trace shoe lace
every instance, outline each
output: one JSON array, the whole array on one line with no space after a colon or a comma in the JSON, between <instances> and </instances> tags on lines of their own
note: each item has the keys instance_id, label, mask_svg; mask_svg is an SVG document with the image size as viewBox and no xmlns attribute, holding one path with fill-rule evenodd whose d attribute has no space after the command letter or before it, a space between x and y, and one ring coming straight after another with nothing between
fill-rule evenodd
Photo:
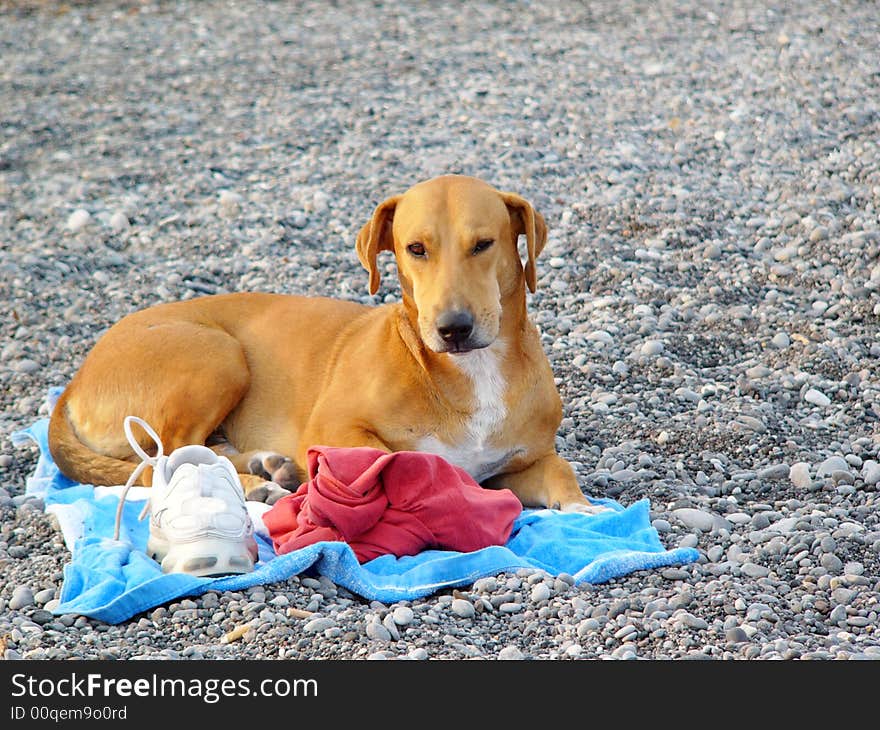
<instances>
[{"instance_id":1,"label":"shoe lace","mask_svg":"<svg viewBox=\"0 0 880 730\"><path fill-rule=\"evenodd\" d=\"M135 416L126 416L123 426L128 441L131 447L142 460L135 468L124 486L120 496L116 514L115 523L114 540L119 540L123 512L126 498L130 489L147 466L155 467L159 459L164 455L163 446L160 438L153 428L144 420ZM132 424L137 424L150 436L157 446L157 452L155 456L151 456L142 448L132 432ZM148 498L138 518L142 520L150 510L150 498Z\"/></svg>"}]
</instances>

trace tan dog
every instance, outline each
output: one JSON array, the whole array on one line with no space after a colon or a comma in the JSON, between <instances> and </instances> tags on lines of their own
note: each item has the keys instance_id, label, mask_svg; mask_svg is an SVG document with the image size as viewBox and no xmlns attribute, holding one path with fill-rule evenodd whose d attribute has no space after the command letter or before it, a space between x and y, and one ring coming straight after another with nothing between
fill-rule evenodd
<instances>
[{"instance_id":1,"label":"tan dog","mask_svg":"<svg viewBox=\"0 0 880 730\"><path fill-rule=\"evenodd\" d=\"M369 274L370 293L379 289L378 253L386 250L396 254L403 303L372 307L331 299L252 293L228 294L158 305L124 317L99 340L55 406L49 428L50 451L63 473L79 482L108 485L125 483L136 461L122 430L124 416L138 415L156 428L168 452L182 445L207 443L233 460L247 492L267 482L294 489L304 478L306 450L313 445L431 451L458 465L487 487L512 489L526 506L546 506L591 512L601 510L582 495L572 467L555 452L555 436L561 420L561 402L536 329L526 314L526 287L536 290L535 260L547 240L544 220L522 196L498 191L480 179L448 175L424 182L380 204L357 237L357 254ZM521 234L527 239L527 262L524 268L516 245ZM149 469L141 481L150 485Z\"/></svg>"}]
</instances>

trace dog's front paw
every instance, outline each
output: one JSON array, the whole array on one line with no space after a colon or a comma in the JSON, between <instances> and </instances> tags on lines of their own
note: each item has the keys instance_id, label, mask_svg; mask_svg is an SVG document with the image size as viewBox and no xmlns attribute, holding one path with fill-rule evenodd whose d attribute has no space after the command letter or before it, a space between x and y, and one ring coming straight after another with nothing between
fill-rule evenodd
<instances>
[{"instance_id":1,"label":"dog's front paw","mask_svg":"<svg viewBox=\"0 0 880 730\"><path fill-rule=\"evenodd\" d=\"M267 481L260 485L253 488L247 492L246 500L261 502L272 505L283 497L292 493L292 492L271 481Z\"/></svg>"},{"instance_id":2,"label":"dog's front paw","mask_svg":"<svg viewBox=\"0 0 880 730\"><path fill-rule=\"evenodd\" d=\"M607 506L584 500L583 502L579 501L566 503L561 505L558 504L553 507L564 512L576 512L584 514L597 514L611 510Z\"/></svg>"},{"instance_id":3,"label":"dog's front paw","mask_svg":"<svg viewBox=\"0 0 880 730\"><path fill-rule=\"evenodd\" d=\"M291 459L280 454L272 452L261 452L254 455L248 462L248 468L251 474L263 477L267 482L271 482L287 490L295 490L301 482L299 470Z\"/></svg>"}]
</instances>

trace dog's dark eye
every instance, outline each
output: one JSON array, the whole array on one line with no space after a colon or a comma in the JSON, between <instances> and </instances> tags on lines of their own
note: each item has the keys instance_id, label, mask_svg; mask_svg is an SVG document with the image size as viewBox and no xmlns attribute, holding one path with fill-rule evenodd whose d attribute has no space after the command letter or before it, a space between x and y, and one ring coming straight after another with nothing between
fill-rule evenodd
<instances>
[{"instance_id":1,"label":"dog's dark eye","mask_svg":"<svg viewBox=\"0 0 880 730\"><path fill-rule=\"evenodd\" d=\"M477 254L490 248L494 243L494 239L482 239L477 241L473 249L473 253Z\"/></svg>"},{"instance_id":2,"label":"dog's dark eye","mask_svg":"<svg viewBox=\"0 0 880 730\"><path fill-rule=\"evenodd\" d=\"M412 255L416 257L424 257L426 253L425 245L420 242L413 242L407 246L407 251Z\"/></svg>"}]
</instances>

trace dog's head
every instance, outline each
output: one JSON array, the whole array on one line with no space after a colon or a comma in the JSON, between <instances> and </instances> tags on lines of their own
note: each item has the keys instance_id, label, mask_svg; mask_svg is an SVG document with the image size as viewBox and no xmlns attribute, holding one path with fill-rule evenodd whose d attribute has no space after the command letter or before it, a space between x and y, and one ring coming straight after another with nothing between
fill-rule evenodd
<instances>
[{"instance_id":1,"label":"dog's head","mask_svg":"<svg viewBox=\"0 0 880 730\"><path fill-rule=\"evenodd\" d=\"M376 259L380 251L393 251L396 257L399 277L405 301L416 310L420 335L425 344L435 352L462 353L489 346L499 336L503 302L527 286L534 293L536 286L535 260L546 243L546 226L543 218L528 201L516 194L497 190L485 182L471 177L449 175L422 182L380 204L357 236L357 256L370 275L369 288L371 295L378 290L380 277ZM527 257L524 268L518 249L519 235L525 235Z\"/></svg>"}]
</instances>

